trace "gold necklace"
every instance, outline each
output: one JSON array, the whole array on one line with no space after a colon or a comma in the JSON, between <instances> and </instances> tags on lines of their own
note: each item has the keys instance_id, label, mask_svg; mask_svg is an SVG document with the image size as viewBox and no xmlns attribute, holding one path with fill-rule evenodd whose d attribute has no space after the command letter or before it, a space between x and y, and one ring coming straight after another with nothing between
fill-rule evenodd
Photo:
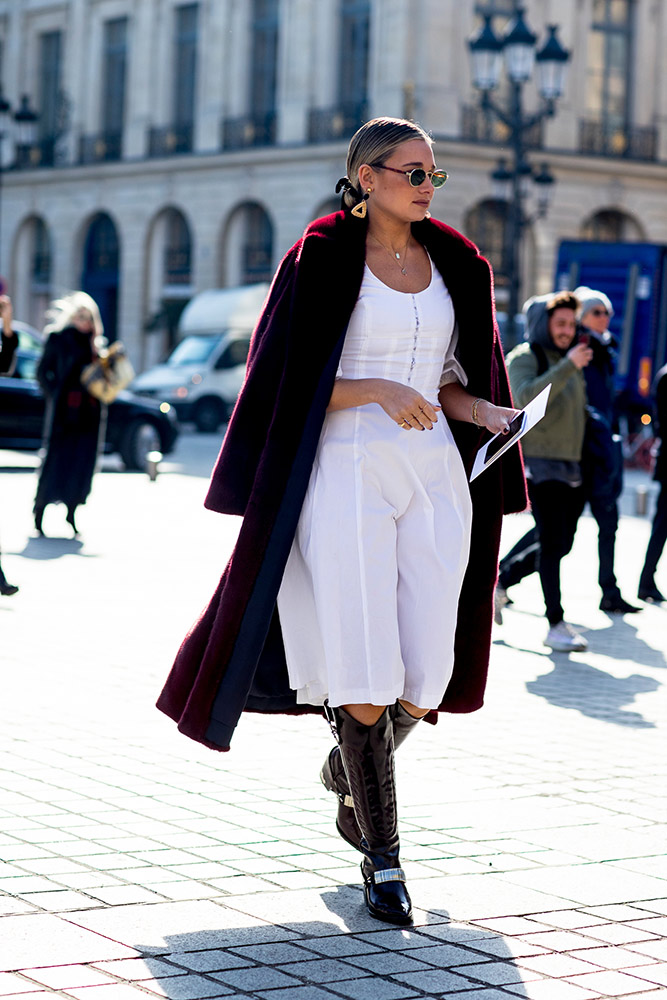
<instances>
[{"instance_id":1,"label":"gold necklace","mask_svg":"<svg viewBox=\"0 0 667 1000\"><path fill-rule=\"evenodd\" d=\"M395 251L388 247L372 234L370 234L372 239L382 247L397 261L402 274L407 276L406 264L407 260L407 256L410 239L409 236L403 251L404 259L401 265L401 254L397 251Z\"/></svg>"}]
</instances>

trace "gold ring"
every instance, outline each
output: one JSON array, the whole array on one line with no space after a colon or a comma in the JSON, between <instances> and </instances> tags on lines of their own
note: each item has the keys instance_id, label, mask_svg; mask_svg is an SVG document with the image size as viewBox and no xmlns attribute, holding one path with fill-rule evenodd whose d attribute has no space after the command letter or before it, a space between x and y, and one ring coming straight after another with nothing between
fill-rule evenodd
<instances>
[{"instance_id":1,"label":"gold ring","mask_svg":"<svg viewBox=\"0 0 667 1000\"><path fill-rule=\"evenodd\" d=\"M411 426L410 425L406 419L403 419L400 424L401 427L405 428L409 428Z\"/></svg>"}]
</instances>

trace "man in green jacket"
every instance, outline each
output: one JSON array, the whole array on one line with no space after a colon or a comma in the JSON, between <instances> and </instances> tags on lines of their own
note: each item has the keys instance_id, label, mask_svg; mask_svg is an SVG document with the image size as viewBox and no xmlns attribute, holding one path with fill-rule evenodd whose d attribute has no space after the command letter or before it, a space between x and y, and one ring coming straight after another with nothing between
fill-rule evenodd
<instances>
[{"instance_id":1,"label":"man in green jacket","mask_svg":"<svg viewBox=\"0 0 667 1000\"><path fill-rule=\"evenodd\" d=\"M522 440L530 499L538 536L538 565L549 628L544 644L556 651L575 651L587 648L587 641L564 621L560 583L560 561L571 550L578 520L584 505L581 469L581 459L586 417L586 394L583 370L592 359L592 351L586 342L575 343L578 300L571 292L532 297L525 305L527 341L516 347L506 359L515 406L523 407L550 383L551 389L546 415ZM523 576L518 566L516 579L503 582L502 569L504 559L501 564L501 585L508 586Z\"/></svg>"}]
</instances>

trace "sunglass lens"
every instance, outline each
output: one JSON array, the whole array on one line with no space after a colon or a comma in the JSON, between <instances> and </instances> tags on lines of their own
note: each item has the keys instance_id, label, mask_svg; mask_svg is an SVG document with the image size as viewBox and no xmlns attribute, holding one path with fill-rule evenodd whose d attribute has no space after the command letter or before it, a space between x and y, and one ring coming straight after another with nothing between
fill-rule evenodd
<instances>
[{"instance_id":1,"label":"sunglass lens","mask_svg":"<svg viewBox=\"0 0 667 1000\"><path fill-rule=\"evenodd\" d=\"M434 188L438 188L444 185L446 181L448 176L445 171L436 171L432 174L431 181Z\"/></svg>"},{"instance_id":2,"label":"sunglass lens","mask_svg":"<svg viewBox=\"0 0 667 1000\"><path fill-rule=\"evenodd\" d=\"M419 187L424 181L426 177L426 172L421 168L416 168L411 171L409 175L409 179L411 186L415 187Z\"/></svg>"}]
</instances>

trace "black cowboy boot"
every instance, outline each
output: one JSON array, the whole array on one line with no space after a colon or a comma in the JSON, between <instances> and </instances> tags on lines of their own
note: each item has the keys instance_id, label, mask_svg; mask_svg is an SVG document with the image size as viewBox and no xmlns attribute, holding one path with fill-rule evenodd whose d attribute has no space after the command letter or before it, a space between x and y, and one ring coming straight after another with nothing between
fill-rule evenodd
<instances>
[{"instance_id":1,"label":"black cowboy boot","mask_svg":"<svg viewBox=\"0 0 667 1000\"><path fill-rule=\"evenodd\" d=\"M362 836L359 847L364 856L361 866L366 904L372 916L388 922L405 925L412 921L412 905L405 884L405 875L400 866L393 751L394 747L392 721L388 708L373 726L365 726L358 722L342 708L328 709L333 716L349 786L353 797L355 814Z\"/></svg>"},{"instance_id":2,"label":"black cowboy boot","mask_svg":"<svg viewBox=\"0 0 667 1000\"><path fill-rule=\"evenodd\" d=\"M327 790L334 792L339 800L336 822L336 827L341 837L355 849L360 850L361 835L354 811L354 806L340 752L340 748L337 743L332 749L325 761L320 773L321 780ZM413 716L397 701L389 710L393 725L394 749L398 748L421 719Z\"/></svg>"}]
</instances>

